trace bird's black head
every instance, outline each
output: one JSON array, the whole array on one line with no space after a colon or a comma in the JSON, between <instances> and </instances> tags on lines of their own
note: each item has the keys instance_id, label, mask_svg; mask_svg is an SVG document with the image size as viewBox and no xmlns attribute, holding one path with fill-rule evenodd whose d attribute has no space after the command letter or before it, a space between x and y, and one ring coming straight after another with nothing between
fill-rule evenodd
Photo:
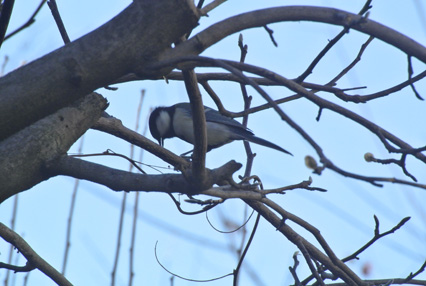
<instances>
[{"instance_id":1,"label":"bird's black head","mask_svg":"<svg viewBox=\"0 0 426 286\"><path fill-rule=\"evenodd\" d=\"M150 116L149 121L149 126L151 134L159 143L162 147L164 144L164 139L174 137L174 134L172 121L174 110L170 108L166 107L158 107L153 110Z\"/></svg>"}]
</instances>

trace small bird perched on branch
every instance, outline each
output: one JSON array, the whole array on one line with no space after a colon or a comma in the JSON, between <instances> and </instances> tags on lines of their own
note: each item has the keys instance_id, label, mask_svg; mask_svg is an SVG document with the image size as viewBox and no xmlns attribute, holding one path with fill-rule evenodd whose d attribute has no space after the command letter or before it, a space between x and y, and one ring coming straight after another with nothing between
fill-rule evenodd
<instances>
[{"instance_id":1,"label":"small bird perched on branch","mask_svg":"<svg viewBox=\"0 0 426 286\"><path fill-rule=\"evenodd\" d=\"M194 134L193 127L192 110L189 103L180 103L167 107L157 107L151 114L149 120L149 127L152 135L159 143L162 147L164 144L164 139L169 138L177 137L189 143L194 144ZM217 111L208 107L204 106L204 110L206 119L207 137L207 152L213 149L236 140L244 140L267 147L292 155L292 154L279 146L261 138L254 136L253 132L245 127L237 121L221 114Z\"/></svg>"}]
</instances>

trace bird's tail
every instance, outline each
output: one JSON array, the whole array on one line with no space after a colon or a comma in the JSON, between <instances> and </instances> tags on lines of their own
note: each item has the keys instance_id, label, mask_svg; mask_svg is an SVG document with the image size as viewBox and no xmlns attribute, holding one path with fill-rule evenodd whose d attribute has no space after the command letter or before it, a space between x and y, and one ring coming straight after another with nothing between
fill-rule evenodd
<instances>
[{"instance_id":1,"label":"bird's tail","mask_svg":"<svg viewBox=\"0 0 426 286\"><path fill-rule=\"evenodd\" d=\"M293 156L293 154L277 145L264 139L257 137L253 135L248 136L246 135L244 139L253 143L261 145L267 147L283 152L292 156Z\"/></svg>"}]
</instances>

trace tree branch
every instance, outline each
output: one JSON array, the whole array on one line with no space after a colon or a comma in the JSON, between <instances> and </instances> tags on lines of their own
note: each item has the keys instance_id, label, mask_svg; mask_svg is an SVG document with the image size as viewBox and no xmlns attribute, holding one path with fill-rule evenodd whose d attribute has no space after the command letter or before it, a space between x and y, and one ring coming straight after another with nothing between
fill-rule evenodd
<instances>
[{"instance_id":1,"label":"tree branch","mask_svg":"<svg viewBox=\"0 0 426 286\"><path fill-rule=\"evenodd\" d=\"M5 37L4 40L5 41L21 31L26 28L33 24L35 21L35 17L41 9L46 1L47 0L41 0L40 4L39 5L34 12L30 17L28 21L12 32Z\"/></svg>"},{"instance_id":2,"label":"tree branch","mask_svg":"<svg viewBox=\"0 0 426 286\"><path fill-rule=\"evenodd\" d=\"M226 19L207 28L173 50L168 50L161 56L160 60L165 60L191 54L199 54L204 50L228 36L246 29L261 27L273 23L289 21L308 21L332 24L347 27L369 35L379 39L399 49L408 55L415 57L426 64L426 49L420 44L400 33L383 25L359 15L332 8L304 6L286 6L270 8L248 12Z\"/></svg>"},{"instance_id":3,"label":"tree branch","mask_svg":"<svg viewBox=\"0 0 426 286\"><path fill-rule=\"evenodd\" d=\"M183 171L189 167L189 162L148 139L142 135L122 125L122 123L120 120L108 115L104 114L104 116L100 118L98 122L92 126L92 129L98 130L112 135L122 139L143 149L147 151L160 158L166 162L172 165L177 169Z\"/></svg>"},{"instance_id":4,"label":"tree branch","mask_svg":"<svg viewBox=\"0 0 426 286\"><path fill-rule=\"evenodd\" d=\"M50 9L55 21L60 33L63 40L65 44L67 44L71 42L67 32L66 31L65 27L59 12L57 5L56 0L48 0L48 2L47 3Z\"/></svg>"},{"instance_id":5,"label":"tree branch","mask_svg":"<svg viewBox=\"0 0 426 286\"><path fill-rule=\"evenodd\" d=\"M0 11L0 48L4 40L5 36L10 20L14 5L15 0L4 0Z\"/></svg>"},{"instance_id":6,"label":"tree branch","mask_svg":"<svg viewBox=\"0 0 426 286\"><path fill-rule=\"evenodd\" d=\"M348 268L345 265L342 270L343 263L336 265L330 258L326 256L313 245L306 240L298 234L290 227L264 205L262 203L255 201L245 200L250 206L258 212L279 231L290 241L296 245L302 243L307 250L311 256L327 267L336 276L344 280L347 285L356 286L361 286L366 284Z\"/></svg>"},{"instance_id":7,"label":"tree branch","mask_svg":"<svg viewBox=\"0 0 426 286\"><path fill-rule=\"evenodd\" d=\"M93 93L68 107L62 108L55 113L40 120L10 137L0 142L0 181L2 185L0 189L0 202L49 178L43 171L43 164L47 161L52 159L65 153L78 138L92 125L96 122L107 105L106 100L99 94Z\"/></svg>"},{"instance_id":8,"label":"tree branch","mask_svg":"<svg viewBox=\"0 0 426 286\"><path fill-rule=\"evenodd\" d=\"M41 271L54 281L57 285L64 286L72 286L72 284L59 272L55 269L49 264L32 249L25 240L16 233L0 222L0 235L3 239L11 244L16 247L21 254L27 259L28 263L35 267Z\"/></svg>"},{"instance_id":9,"label":"tree branch","mask_svg":"<svg viewBox=\"0 0 426 286\"><path fill-rule=\"evenodd\" d=\"M136 72L140 67L153 60L180 37L197 24L198 14L191 1L181 0L172 1L164 0L153 1L147 0L134 1L122 13L94 31L73 42L62 47L0 78L0 89L2 93L0 100L0 141L21 129L84 96L96 89L107 85L122 76L131 72Z\"/></svg>"},{"instance_id":10,"label":"tree branch","mask_svg":"<svg viewBox=\"0 0 426 286\"><path fill-rule=\"evenodd\" d=\"M63 156L47 163L45 167L47 173L51 176L64 175L101 184L115 191L138 191L153 192L176 193L191 194L200 193L202 190L194 188L195 184L187 180L188 176L184 176L181 174L167 174L155 175L137 174L112 168L98 164L67 156ZM220 167L212 170L207 169L207 181L210 186L214 184L222 185L228 183L232 178L232 174L241 168L241 164L231 161Z\"/></svg>"},{"instance_id":11,"label":"tree branch","mask_svg":"<svg viewBox=\"0 0 426 286\"><path fill-rule=\"evenodd\" d=\"M191 69L182 71L187 92L189 98L192 111L193 125L194 139L195 139L192 157L192 173L195 177L191 179L197 186L197 189L204 189L206 181L206 175L205 164L207 148L207 133L205 113L203 104L195 72Z\"/></svg>"}]
</instances>

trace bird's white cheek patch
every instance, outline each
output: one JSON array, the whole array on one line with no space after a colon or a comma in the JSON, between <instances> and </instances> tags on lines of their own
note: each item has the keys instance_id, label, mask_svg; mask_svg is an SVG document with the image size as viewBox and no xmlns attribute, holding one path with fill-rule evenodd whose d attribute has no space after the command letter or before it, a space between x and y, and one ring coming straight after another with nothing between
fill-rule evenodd
<instances>
[{"instance_id":1,"label":"bird's white cheek patch","mask_svg":"<svg viewBox=\"0 0 426 286\"><path fill-rule=\"evenodd\" d=\"M171 119L168 113L169 112L163 111L162 112L161 111L157 120L156 119L156 124L157 130L158 130L161 137L169 130L171 122Z\"/></svg>"}]
</instances>

